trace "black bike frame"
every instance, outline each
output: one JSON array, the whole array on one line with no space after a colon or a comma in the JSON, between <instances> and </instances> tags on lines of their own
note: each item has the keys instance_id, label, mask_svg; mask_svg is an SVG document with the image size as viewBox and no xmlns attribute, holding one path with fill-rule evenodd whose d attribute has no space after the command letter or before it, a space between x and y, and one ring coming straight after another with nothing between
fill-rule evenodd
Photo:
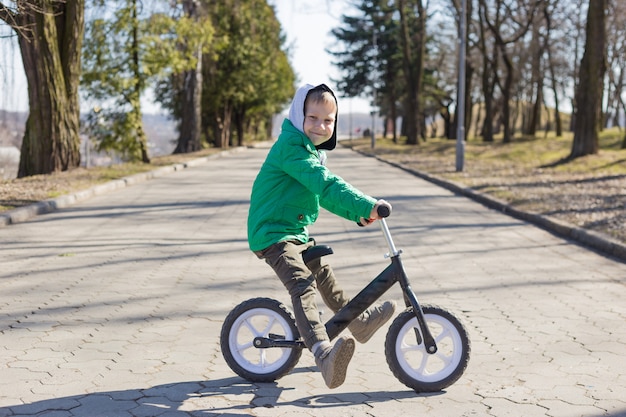
<instances>
[{"instance_id":1,"label":"black bike frame","mask_svg":"<svg viewBox=\"0 0 626 417\"><path fill-rule=\"evenodd\" d=\"M389 256L391 261L390 265L384 270L330 319L325 325L326 330L330 339L335 339L348 325L365 311L384 294L397 282L401 286L404 296L406 307L412 307L418 321L420 332L415 331L418 345L423 342L427 353L434 354L437 350L437 346L427 325L423 313L416 296L411 287L400 258L401 251L397 250L392 239L385 219L381 219L380 224L390 250ZM290 341L282 339L257 337L254 341L255 346L259 348L278 347L304 347L303 341Z\"/></svg>"}]
</instances>

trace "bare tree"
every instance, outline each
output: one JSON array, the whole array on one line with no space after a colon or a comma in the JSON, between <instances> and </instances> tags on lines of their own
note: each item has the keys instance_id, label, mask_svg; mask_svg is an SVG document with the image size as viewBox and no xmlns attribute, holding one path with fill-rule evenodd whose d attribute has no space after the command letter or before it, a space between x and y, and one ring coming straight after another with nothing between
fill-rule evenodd
<instances>
[{"instance_id":1,"label":"bare tree","mask_svg":"<svg viewBox=\"0 0 626 417\"><path fill-rule=\"evenodd\" d=\"M539 7L541 13L537 13L532 21L531 28L532 37L529 51L531 55L530 59L531 65L530 74L531 72L530 89L530 113L523 129L523 133L534 136L541 123L541 109L544 101L543 96L544 83L545 79L544 74L544 65L543 58L547 44L547 37L542 34L545 30L546 23L545 19L549 2L542 2Z\"/></svg>"},{"instance_id":2,"label":"bare tree","mask_svg":"<svg viewBox=\"0 0 626 417\"><path fill-rule=\"evenodd\" d=\"M419 96L422 88L422 80L424 68L424 55L426 40L426 12L421 0L396 0L400 18L400 42L403 59L403 65L406 87L406 105L404 115L403 126L406 130L407 144L418 144L418 139L423 133L420 119L421 111Z\"/></svg>"},{"instance_id":3,"label":"bare tree","mask_svg":"<svg viewBox=\"0 0 626 417\"><path fill-rule=\"evenodd\" d=\"M493 37L487 27L484 14L482 11L485 6L484 1L479 1L478 25L479 33L477 46L482 55L481 79L481 83L484 105L484 112L483 123L481 133L484 142L494 142L494 95L498 74L499 57L498 52L494 45ZM493 21L499 25L500 19L499 12L497 11Z\"/></svg>"},{"instance_id":4,"label":"bare tree","mask_svg":"<svg viewBox=\"0 0 626 417\"><path fill-rule=\"evenodd\" d=\"M559 0L550 0L543 9L543 16L545 20L545 26L546 32L545 36L546 42L546 63L549 74L550 82L550 87L553 93L554 105L555 133L557 137L561 137L563 133L562 121L560 111L560 101L559 82L558 78L559 68L565 65L559 65L559 62L553 51L559 47L555 38L553 29L555 25L553 23L556 17L557 9L559 4Z\"/></svg>"},{"instance_id":5,"label":"bare tree","mask_svg":"<svg viewBox=\"0 0 626 417\"><path fill-rule=\"evenodd\" d=\"M502 122L504 130L503 135L503 143L509 143L512 139L511 113L510 106L515 71L513 58L509 46L514 44L526 34L534 18L535 13L540 2L536 0L529 1L523 0L496 0L495 5L497 20L492 19L489 5L483 0L479 0L484 21L494 37L496 46L505 65L504 82L499 84L502 92Z\"/></svg>"},{"instance_id":6,"label":"bare tree","mask_svg":"<svg viewBox=\"0 0 626 417\"><path fill-rule=\"evenodd\" d=\"M599 149L598 135L602 120L601 116L603 89L603 82L606 69L606 30L605 26L607 5L608 0L590 0L588 8L585 49L580 66L579 84L575 95L576 107L574 131L574 138L569 159L597 153Z\"/></svg>"},{"instance_id":7,"label":"bare tree","mask_svg":"<svg viewBox=\"0 0 626 417\"><path fill-rule=\"evenodd\" d=\"M607 99L607 115L610 111L613 116L611 122L614 126L620 126L621 121L620 116L626 115L626 103L623 98L626 81L626 29L624 26L626 19L626 4L623 2L616 1L610 3L610 13L608 14L607 29L607 54L608 76L609 91ZM622 145L622 149L626 149L626 134L624 134Z\"/></svg>"}]
</instances>

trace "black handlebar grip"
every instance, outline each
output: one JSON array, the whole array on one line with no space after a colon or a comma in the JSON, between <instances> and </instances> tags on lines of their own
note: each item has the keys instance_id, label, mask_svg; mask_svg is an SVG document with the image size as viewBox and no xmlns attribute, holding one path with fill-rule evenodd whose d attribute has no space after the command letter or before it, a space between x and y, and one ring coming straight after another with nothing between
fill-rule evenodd
<instances>
[{"instance_id":1,"label":"black handlebar grip","mask_svg":"<svg viewBox=\"0 0 626 417\"><path fill-rule=\"evenodd\" d=\"M381 205L377 207L377 212L380 217L383 218L389 217L389 216L391 213L391 211L389 207L387 206Z\"/></svg>"}]
</instances>

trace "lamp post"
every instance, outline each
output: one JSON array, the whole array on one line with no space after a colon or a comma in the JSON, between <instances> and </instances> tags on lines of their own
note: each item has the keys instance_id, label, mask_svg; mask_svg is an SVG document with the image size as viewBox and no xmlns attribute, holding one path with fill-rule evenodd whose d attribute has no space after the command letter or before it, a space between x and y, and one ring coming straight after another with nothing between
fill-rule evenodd
<instances>
[{"instance_id":1,"label":"lamp post","mask_svg":"<svg viewBox=\"0 0 626 417\"><path fill-rule=\"evenodd\" d=\"M465 67L466 53L465 49L466 45L466 0L461 0L461 12L459 20L460 24L459 37L459 52L458 85L458 100L456 108L457 116L457 131L456 154L456 171L459 172L463 171L464 164L465 142Z\"/></svg>"},{"instance_id":2,"label":"lamp post","mask_svg":"<svg viewBox=\"0 0 626 417\"><path fill-rule=\"evenodd\" d=\"M371 141L371 148L374 149L376 140L375 135L375 129L376 107L376 100L377 96L376 92L375 79L372 84L373 96L372 110L371 113L372 118ZM375 53L377 54L377 41L376 28L373 31L373 45ZM376 60L372 60L374 67L376 64ZM371 74L376 74L375 67Z\"/></svg>"}]
</instances>

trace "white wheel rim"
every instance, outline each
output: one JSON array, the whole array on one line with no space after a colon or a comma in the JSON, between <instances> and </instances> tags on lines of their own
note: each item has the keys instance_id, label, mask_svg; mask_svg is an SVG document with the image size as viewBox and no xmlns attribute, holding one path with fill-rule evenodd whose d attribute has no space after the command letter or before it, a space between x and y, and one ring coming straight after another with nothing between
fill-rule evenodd
<instances>
[{"instance_id":1,"label":"white wheel rim","mask_svg":"<svg viewBox=\"0 0 626 417\"><path fill-rule=\"evenodd\" d=\"M450 321L441 316L433 314L425 314L425 318L438 349L434 355L426 352L423 342L418 345L414 328L420 329L416 318L409 320L401 329L396 340L395 352L400 366L413 379L424 382L439 382L452 374L462 359L463 349L462 341L459 332Z\"/></svg>"},{"instance_id":2,"label":"white wheel rim","mask_svg":"<svg viewBox=\"0 0 626 417\"><path fill-rule=\"evenodd\" d=\"M230 351L235 361L246 370L258 374L267 374L275 371L282 367L288 360L291 350L287 348L271 348L261 349L254 346L253 341L255 337L267 337L270 333L284 336L289 340L293 340L294 336L288 322L278 313L268 308L255 308L247 311L237 318L232 325L228 341Z\"/></svg>"}]
</instances>

